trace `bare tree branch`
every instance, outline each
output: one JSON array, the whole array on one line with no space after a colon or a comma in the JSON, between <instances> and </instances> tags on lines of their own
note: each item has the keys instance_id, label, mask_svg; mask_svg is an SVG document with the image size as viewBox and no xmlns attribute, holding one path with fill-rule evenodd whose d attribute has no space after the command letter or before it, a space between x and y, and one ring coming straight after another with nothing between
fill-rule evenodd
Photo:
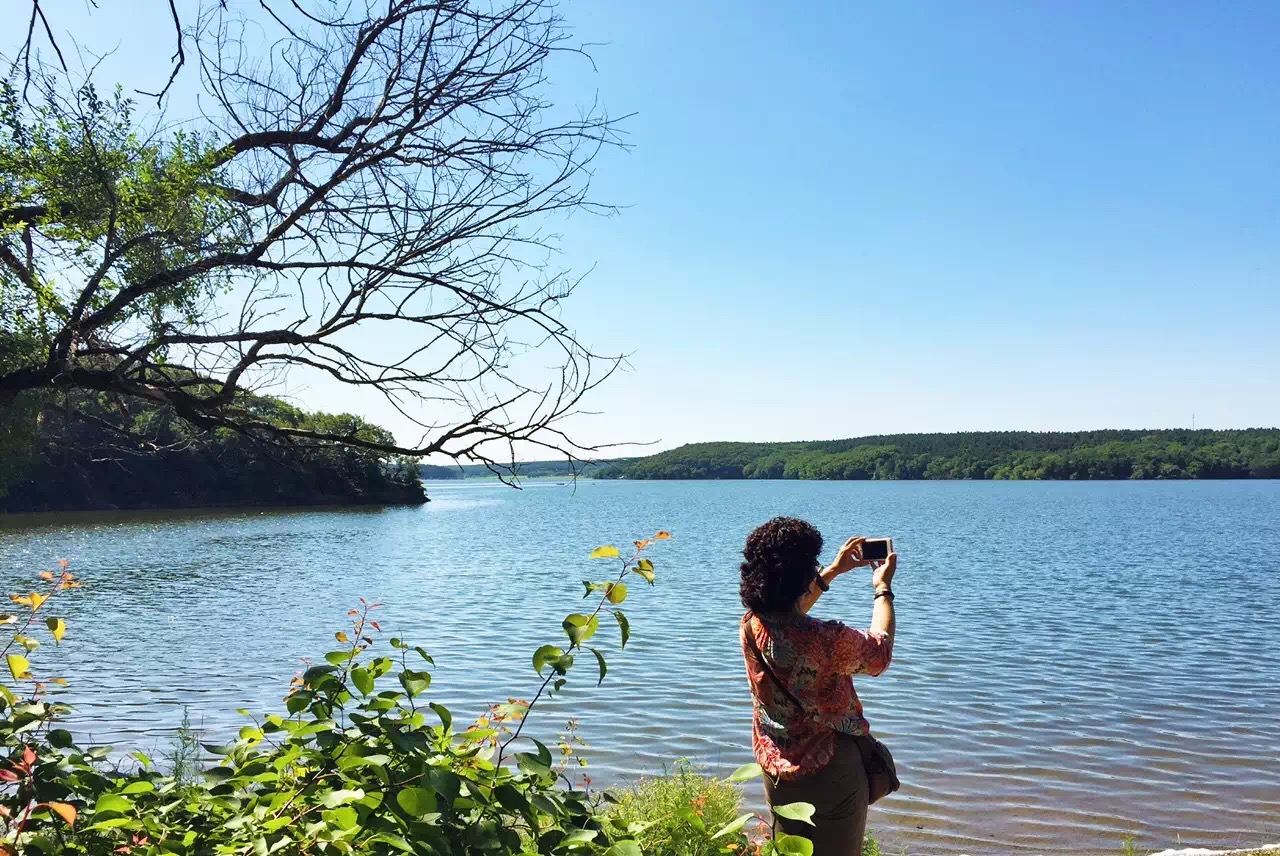
<instances>
[{"instance_id":1,"label":"bare tree branch","mask_svg":"<svg viewBox=\"0 0 1280 856\"><path fill-rule=\"evenodd\" d=\"M186 57L184 47L184 35L181 20L174 0L168 0L169 7L176 37L176 49L170 60L173 66L170 75L162 89L154 93L141 90L135 90L140 94L154 97L158 102L162 100L172 86L178 75L186 63Z\"/></svg>"},{"instance_id":2,"label":"bare tree branch","mask_svg":"<svg viewBox=\"0 0 1280 856\"><path fill-rule=\"evenodd\" d=\"M40 313L23 319L43 343L36 357L0 371L0 406L26 391L75 389L130 398L171 409L191 423L283 443L336 443L386 454L443 454L498 466L494 450L535 445L577 461L594 451L571 440L565 426L585 397L621 365L584 344L559 313L578 280L555 265L557 221L574 212L613 213L589 197L592 161L604 147L623 145L615 122L596 103L573 111L546 98L548 61L559 54L578 54L551 0L261 0L253 21L215 2L185 35L174 3L169 6L180 39L166 93L191 51L206 96L202 117L138 135L129 110L46 70L33 114L73 120L77 191L29 182L0 213L0 226L29 226L28 264L0 230L0 274L39 298ZM346 432L274 425L245 404L247 393L270 389L297 372L380 393L421 435L388 442Z\"/></svg>"}]
</instances>

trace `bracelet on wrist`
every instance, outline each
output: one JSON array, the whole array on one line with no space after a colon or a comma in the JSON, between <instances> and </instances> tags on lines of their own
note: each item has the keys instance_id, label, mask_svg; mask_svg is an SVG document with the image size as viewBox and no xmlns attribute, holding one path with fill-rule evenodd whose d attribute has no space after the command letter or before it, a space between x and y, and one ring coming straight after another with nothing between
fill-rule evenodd
<instances>
[{"instance_id":1,"label":"bracelet on wrist","mask_svg":"<svg viewBox=\"0 0 1280 856\"><path fill-rule=\"evenodd\" d=\"M891 589L886 588L886 589L876 591L872 601L877 600L884 596L891 604L895 598L895 596Z\"/></svg>"},{"instance_id":2,"label":"bracelet on wrist","mask_svg":"<svg viewBox=\"0 0 1280 856\"><path fill-rule=\"evenodd\" d=\"M824 580L820 574L815 578L818 586L823 593L828 592L831 586Z\"/></svg>"}]
</instances>

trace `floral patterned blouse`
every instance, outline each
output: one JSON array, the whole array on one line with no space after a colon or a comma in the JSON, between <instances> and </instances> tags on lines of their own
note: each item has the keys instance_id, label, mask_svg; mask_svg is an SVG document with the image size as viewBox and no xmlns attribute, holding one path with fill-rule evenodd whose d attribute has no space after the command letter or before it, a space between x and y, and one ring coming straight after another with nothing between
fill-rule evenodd
<instances>
[{"instance_id":1,"label":"floral patterned blouse","mask_svg":"<svg viewBox=\"0 0 1280 856\"><path fill-rule=\"evenodd\" d=\"M749 612L742 621L740 633L753 701L753 746L755 757L766 773L778 779L792 779L818 772L833 758L837 732L853 735L868 734L868 726L850 676L857 674L879 675L890 665L893 644L887 636L849 627L838 621L824 621L798 613L763 617ZM746 640L749 632L776 676L806 708L799 712L762 668Z\"/></svg>"}]
</instances>

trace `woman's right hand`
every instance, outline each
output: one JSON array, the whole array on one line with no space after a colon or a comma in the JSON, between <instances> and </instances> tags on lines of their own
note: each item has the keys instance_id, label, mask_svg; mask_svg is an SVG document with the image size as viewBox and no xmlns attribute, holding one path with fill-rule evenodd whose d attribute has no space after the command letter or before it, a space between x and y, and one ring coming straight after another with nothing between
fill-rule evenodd
<instances>
[{"instance_id":1,"label":"woman's right hand","mask_svg":"<svg viewBox=\"0 0 1280 856\"><path fill-rule=\"evenodd\" d=\"M861 559L862 544L866 541L865 537L858 536L847 539L838 552L836 559L829 568L834 574L839 575L846 573L855 568L869 563Z\"/></svg>"},{"instance_id":2,"label":"woman's right hand","mask_svg":"<svg viewBox=\"0 0 1280 856\"><path fill-rule=\"evenodd\" d=\"M876 591L886 590L890 588L896 569L897 558L896 553L891 553L884 561L874 565L872 576L872 583Z\"/></svg>"}]
</instances>

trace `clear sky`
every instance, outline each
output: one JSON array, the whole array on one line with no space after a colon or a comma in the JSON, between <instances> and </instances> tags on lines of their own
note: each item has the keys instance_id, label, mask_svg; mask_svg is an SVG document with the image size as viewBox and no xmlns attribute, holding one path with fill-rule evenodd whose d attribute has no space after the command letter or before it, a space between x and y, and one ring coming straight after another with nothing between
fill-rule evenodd
<instances>
[{"instance_id":1,"label":"clear sky","mask_svg":"<svg viewBox=\"0 0 1280 856\"><path fill-rule=\"evenodd\" d=\"M617 218L577 217L564 225L564 262L593 272L565 307L564 319L599 349L630 352L632 365L587 403L600 414L578 422L585 441L655 440L659 449L690 441L833 438L878 432L1188 426L1280 426L1280 4L1272 2L770 2L569 0L563 11L597 61L553 68L552 98L584 100L596 90L612 113L637 113L625 126L633 148L599 160L595 196L629 207ZM311 406L350 409L330 387L299 387L297 396ZM359 409L393 429L401 428L388 410L366 402ZM96 14L105 32L124 25Z\"/></svg>"},{"instance_id":2,"label":"clear sky","mask_svg":"<svg viewBox=\"0 0 1280 856\"><path fill-rule=\"evenodd\" d=\"M586 223L572 233L575 252L598 263L571 313L635 350L634 371L597 397L609 437L640 423L663 440L825 438L883 431L1188 426L1242 427L1280 422L1280 3L971 2L782 4L766 3L576 3L566 10L588 40L611 41L596 51L600 90L613 109L635 109L631 153L602 167L599 189L634 206L616 221Z\"/></svg>"}]
</instances>

